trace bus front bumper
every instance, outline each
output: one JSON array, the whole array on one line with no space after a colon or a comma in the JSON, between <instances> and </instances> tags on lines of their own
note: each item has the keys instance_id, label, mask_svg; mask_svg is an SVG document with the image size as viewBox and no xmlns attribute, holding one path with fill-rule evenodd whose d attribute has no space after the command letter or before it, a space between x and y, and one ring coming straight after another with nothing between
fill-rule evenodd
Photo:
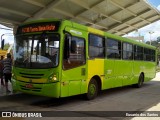
<instances>
[{"instance_id":1,"label":"bus front bumper","mask_svg":"<svg viewBox=\"0 0 160 120\"><path fill-rule=\"evenodd\" d=\"M36 95L45 96L57 98L61 97L60 96L60 82L50 83L28 83L20 81L13 79L12 80L12 88L14 92L18 92L19 91L25 93L32 94Z\"/></svg>"}]
</instances>

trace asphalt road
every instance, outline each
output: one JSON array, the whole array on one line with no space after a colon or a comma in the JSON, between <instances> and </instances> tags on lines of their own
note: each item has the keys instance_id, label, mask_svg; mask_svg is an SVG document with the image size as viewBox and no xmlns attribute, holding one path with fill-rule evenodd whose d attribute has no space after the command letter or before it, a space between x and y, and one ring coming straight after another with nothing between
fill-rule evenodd
<instances>
[{"instance_id":1,"label":"asphalt road","mask_svg":"<svg viewBox=\"0 0 160 120\"><path fill-rule=\"evenodd\" d=\"M151 81L144 84L142 88L134 88L130 86L123 87L121 88L117 88L106 90L100 93L99 95L96 99L89 101L84 100L82 95L70 97L58 99L51 98L31 95L19 93L20 94L14 94L4 95L4 94L0 96L0 111L19 111L23 112L28 111L33 111L38 112L51 117L46 117L38 118L38 120L44 120L42 119L51 120L82 120L80 119L87 120L120 120L136 119L132 117L126 117L124 116L127 112L132 111L141 111L139 112L147 111L155 106L160 103L160 73L158 73L156 78ZM35 118L11 118L13 120L22 120L24 119L35 120ZM156 119L160 119L160 114L158 111L159 117L146 117L146 119L144 120ZM156 111L160 110L159 106L152 110ZM0 120L8 120L9 118L0 118ZM4 89L1 86L0 90ZM47 112L44 111L49 111ZM120 115L123 114L122 116Z\"/></svg>"}]
</instances>

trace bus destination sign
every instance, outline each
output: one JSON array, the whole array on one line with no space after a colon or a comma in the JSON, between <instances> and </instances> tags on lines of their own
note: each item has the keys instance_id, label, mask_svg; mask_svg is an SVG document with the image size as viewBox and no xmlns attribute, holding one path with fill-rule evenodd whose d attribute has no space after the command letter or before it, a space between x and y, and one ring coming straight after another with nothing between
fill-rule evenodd
<instances>
[{"instance_id":1,"label":"bus destination sign","mask_svg":"<svg viewBox=\"0 0 160 120\"><path fill-rule=\"evenodd\" d=\"M17 34L26 33L40 32L47 31L54 32L52 31L57 31L59 26L59 23L57 22L53 23L40 23L30 24L22 26L19 27L17 31Z\"/></svg>"},{"instance_id":2,"label":"bus destination sign","mask_svg":"<svg viewBox=\"0 0 160 120\"><path fill-rule=\"evenodd\" d=\"M51 25L53 24L49 25L42 25L31 27L26 27L22 28L22 33L36 32L47 31L54 31L55 29L55 25Z\"/></svg>"}]
</instances>

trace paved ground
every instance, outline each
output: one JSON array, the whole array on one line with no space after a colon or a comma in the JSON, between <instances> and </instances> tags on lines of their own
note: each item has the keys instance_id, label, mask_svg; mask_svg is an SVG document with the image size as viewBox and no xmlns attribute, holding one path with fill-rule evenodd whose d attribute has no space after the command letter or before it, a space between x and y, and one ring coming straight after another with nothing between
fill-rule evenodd
<instances>
[{"instance_id":1,"label":"paved ground","mask_svg":"<svg viewBox=\"0 0 160 120\"><path fill-rule=\"evenodd\" d=\"M157 74L156 78L149 82L145 83L143 87L139 89L128 86L126 87L107 90L103 91L97 98L91 101L86 101L81 97L83 96L75 96L61 99L57 99L45 97L36 96L19 93L20 94L11 94L13 93L7 94L5 93L5 89L2 85L0 88L0 111L50 111L47 113L52 115L50 116L62 115L62 117L46 117L38 118L38 120L44 120L42 119L51 120L85 120L130 120L128 119L137 120L155 120L155 119L159 120L160 118L156 117L117 117L115 117L119 115L124 113L122 112L117 113L117 111L142 111L140 112L147 111L160 111L160 73L157 73ZM12 120L25 120L23 119L35 120L35 118L12 118ZM6 118L0 118L0 120L9 120ZM105 115L109 113L111 117L105 117L107 116ZM58 112L51 112L53 111L60 111ZM66 111L72 111L71 113ZM91 111L93 112L85 112L87 111ZM160 117L160 113L158 112L158 113ZM64 117L68 115L69 117ZM94 111L97 111L96 114ZM108 112L110 111L114 111L113 112Z\"/></svg>"},{"instance_id":2,"label":"paved ground","mask_svg":"<svg viewBox=\"0 0 160 120\"><path fill-rule=\"evenodd\" d=\"M5 86L0 85L0 96L2 96L11 95L12 93L13 92L9 93L6 93L6 91ZM9 83L9 88L11 92L12 90L11 83L9 81L8 85Z\"/></svg>"},{"instance_id":3,"label":"paved ground","mask_svg":"<svg viewBox=\"0 0 160 120\"><path fill-rule=\"evenodd\" d=\"M131 119L134 120L159 120L160 118L160 117L148 117L150 118L146 117L135 117ZM160 111L160 100L159 103L156 104L147 109L146 111ZM158 74L157 72L156 78L155 78L151 81L157 81L159 85L160 79L160 71ZM157 96L160 96L160 85L158 91L159 89L159 94L158 92ZM153 92L152 94L154 94ZM155 94L156 94L156 93L155 92ZM159 114L160 116L160 113Z\"/></svg>"}]
</instances>

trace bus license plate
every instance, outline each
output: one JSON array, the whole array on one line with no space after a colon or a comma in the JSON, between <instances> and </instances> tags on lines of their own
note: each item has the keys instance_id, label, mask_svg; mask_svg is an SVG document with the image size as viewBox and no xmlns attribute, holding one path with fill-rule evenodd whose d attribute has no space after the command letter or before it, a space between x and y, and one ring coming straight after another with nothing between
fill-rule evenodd
<instances>
[{"instance_id":1,"label":"bus license plate","mask_svg":"<svg viewBox=\"0 0 160 120\"><path fill-rule=\"evenodd\" d=\"M31 84L26 84L26 88L33 88L33 85Z\"/></svg>"}]
</instances>

